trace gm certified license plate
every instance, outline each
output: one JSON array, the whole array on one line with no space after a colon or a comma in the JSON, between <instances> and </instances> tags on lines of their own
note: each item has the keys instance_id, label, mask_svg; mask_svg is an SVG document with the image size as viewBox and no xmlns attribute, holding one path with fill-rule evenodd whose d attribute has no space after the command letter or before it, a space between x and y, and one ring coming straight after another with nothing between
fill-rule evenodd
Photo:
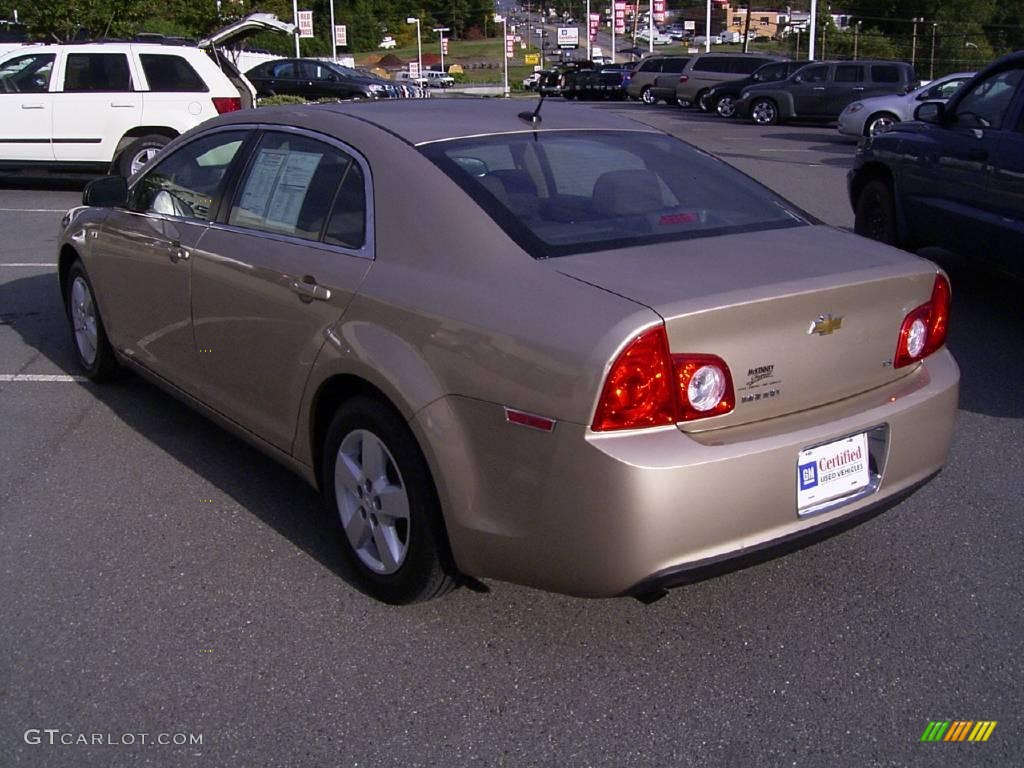
<instances>
[{"instance_id":1,"label":"gm certified license plate","mask_svg":"<svg viewBox=\"0 0 1024 768\"><path fill-rule=\"evenodd\" d=\"M825 502L855 493L870 484L868 448L866 432L845 438L799 452L797 471L797 511L799 515L807 514Z\"/></svg>"}]
</instances>

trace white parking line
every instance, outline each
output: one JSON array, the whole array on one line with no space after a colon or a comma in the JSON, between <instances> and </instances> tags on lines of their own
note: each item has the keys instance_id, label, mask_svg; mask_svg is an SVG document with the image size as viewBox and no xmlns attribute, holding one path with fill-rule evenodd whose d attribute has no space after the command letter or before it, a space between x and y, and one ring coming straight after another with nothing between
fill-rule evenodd
<instances>
[{"instance_id":1,"label":"white parking line","mask_svg":"<svg viewBox=\"0 0 1024 768\"><path fill-rule=\"evenodd\" d=\"M0 208L0 212L32 213L65 213L67 209L56 209L34 208Z\"/></svg>"},{"instance_id":2,"label":"white parking line","mask_svg":"<svg viewBox=\"0 0 1024 768\"><path fill-rule=\"evenodd\" d=\"M34 267L41 268L57 268L57 263L0 263L0 267L15 267L30 268Z\"/></svg>"},{"instance_id":3,"label":"white parking line","mask_svg":"<svg viewBox=\"0 0 1024 768\"><path fill-rule=\"evenodd\" d=\"M797 148L762 148L758 150L761 152L811 152L816 150Z\"/></svg>"},{"instance_id":4,"label":"white parking line","mask_svg":"<svg viewBox=\"0 0 1024 768\"><path fill-rule=\"evenodd\" d=\"M22 374L0 374L0 383L13 382L84 382L88 380L85 376L63 375Z\"/></svg>"}]
</instances>

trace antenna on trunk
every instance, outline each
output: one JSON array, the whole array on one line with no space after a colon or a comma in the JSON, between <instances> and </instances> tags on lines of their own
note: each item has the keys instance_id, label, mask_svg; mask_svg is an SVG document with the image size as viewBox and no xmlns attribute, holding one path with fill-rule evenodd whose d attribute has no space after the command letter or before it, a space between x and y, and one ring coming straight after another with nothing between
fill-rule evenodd
<instances>
[{"instance_id":1,"label":"antenna on trunk","mask_svg":"<svg viewBox=\"0 0 1024 768\"><path fill-rule=\"evenodd\" d=\"M531 112L529 111L519 112L518 117L523 120L530 123L535 126L543 121L539 113L544 101L545 95L541 93L539 102L535 110Z\"/></svg>"}]
</instances>

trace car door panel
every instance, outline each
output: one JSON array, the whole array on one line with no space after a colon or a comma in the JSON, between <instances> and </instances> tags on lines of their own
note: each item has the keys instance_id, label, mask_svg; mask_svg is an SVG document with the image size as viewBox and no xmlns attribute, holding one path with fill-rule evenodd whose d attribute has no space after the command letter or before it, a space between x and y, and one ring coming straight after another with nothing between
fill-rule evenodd
<instances>
[{"instance_id":1,"label":"car door panel","mask_svg":"<svg viewBox=\"0 0 1024 768\"><path fill-rule=\"evenodd\" d=\"M359 212L364 240L351 248L318 242L333 226L309 212L323 200L336 207L342 195L334 191L349 184L348 155L341 161L339 148L298 133L272 132L257 147L228 211L220 223L212 226L193 262L192 311L201 369L201 399L216 410L283 451L291 450L301 400L310 370L333 325L340 319L372 263L372 228L368 213ZM366 190L366 175L359 169L356 183L364 208L372 196Z\"/></svg>"},{"instance_id":2,"label":"car door panel","mask_svg":"<svg viewBox=\"0 0 1024 768\"><path fill-rule=\"evenodd\" d=\"M789 89L793 99L794 111L797 117L814 117L824 113L826 109L829 68L826 64L817 66L809 66L800 72L800 82L793 81Z\"/></svg>"},{"instance_id":3,"label":"car door panel","mask_svg":"<svg viewBox=\"0 0 1024 768\"><path fill-rule=\"evenodd\" d=\"M1003 132L995 154L992 191L995 199L996 211L999 217L999 258L1005 266L1019 273L1024 263L1024 86L1017 102L1020 109L1019 125L1015 130Z\"/></svg>"},{"instance_id":4,"label":"car door panel","mask_svg":"<svg viewBox=\"0 0 1024 768\"><path fill-rule=\"evenodd\" d=\"M53 125L53 95L50 90L56 56L52 54L27 54L7 61L0 76L0 116L0 158L7 160L53 161L52 137Z\"/></svg>"}]
</instances>

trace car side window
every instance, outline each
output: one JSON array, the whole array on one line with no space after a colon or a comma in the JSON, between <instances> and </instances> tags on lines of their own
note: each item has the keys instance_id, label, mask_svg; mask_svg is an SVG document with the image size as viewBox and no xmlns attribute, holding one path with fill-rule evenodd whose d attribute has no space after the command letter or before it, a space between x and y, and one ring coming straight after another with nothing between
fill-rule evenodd
<instances>
[{"instance_id":1,"label":"car side window","mask_svg":"<svg viewBox=\"0 0 1024 768\"><path fill-rule=\"evenodd\" d=\"M8 60L0 69L0 93L39 93L48 91L55 59L55 54L31 54Z\"/></svg>"},{"instance_id":2,"label":"car side window","mask_svg":"<svg viewBox=\"0 0 1024 768\"><path fill-rule=\"evenodd\" d=\"M732 71L738 74L750 75L761 66L765 63L764 60L752 58L741 58L734 59Z\"/></svg>"},{"instance_id":3,"label":"car side window","mask_svg":"<svg viewBox=\"0 0 1024 768\"><path fill-rule=\"evenodd\" d=\"M63 92L127 92L133 89L127 55L115 53L72 53L67 56L66 70L64 78Z\"/></svg>"},{"instance_id":4,"label":"car side window","mask_svg":"<svg viewBox=\"0 0 1024 768\"><path fill-rule=\"evenodd\" d=\"M871 81L875 83L900 83L900 72L899 67L892 65L880 65L876 64L871 66Z\"/></svg>"},{"instance_id":5,"label":"car side window","mask_svg":"<svg viewBox=\"0 0 1024 768\"><path fill-rule=\"evenodd\" d=\"M864 67L859 65L837 65L835 69L834 82L840 83L859 82L864 82Z\"/></svg>"},{"instance_id":6,"label":"car side window","mask_svg":"<svg viewBox=\"0 0 1024 768\"><path fill-rule=\"evenodd\" d=\"M358 163L352 158L339 187L324 234L323 242L352 249L359 249L364 245L366 230L366 199L364 175Z\"/></svg>"},{"instance_id":7,"label":"car side window","mask_svg":"<svg viewBox=\"0 0 1024 768\"><path fill-rule=\"evenodd\" d=\"M192 66L186 59L178 55L158 54L141 54L139 58L150 92L194 92L205 93L209 90L205 83Z\"/></svg>"},{"instance_id":8,"label":"car side window","mask_svg":"<svg viewBox=\"0 0 1024 768\"><path fill-rule=\"evenodd\" d=\"M644 72L661 72L662 70L663 61L659 59L646 61L641 65L639 71Z\"/></svg>"},{"instance_id":9,"label":"car side window","mask_svg":"<svg viewBox=\"0 0 1024 768\"><path fill-rule=\"evenodd\" d=\"M294 62L288 61L277 63L270 69L270 77L284 79L293 79L297 78L297 69Z\"/></svg>"},{"instance_id":10,"label":"car side window","mask_svg":"<svg viewBox=\"0 0 1024 768\"><path fill-rule=\"evenodd\" d=\"M829 67L825 65L823 66L812 66L806 67L800 70L800 75L803 81L809 83L823 83L827 81L828 77Z\"/></svg>"},{"instance_id":11,"label":"car side window","mask_svg":"<svg viewBox=\"0 0 1024 768\"><path fill-rule=\"evenodd\" d=\"M730 60L726 58L712 57L704 57L696 61L691 69L694 71L701 71L721 73L725 73L730 71Z\"/></svg>"},{"instance_id":12,"label":"car side window","mask_svg":"<svg viewBox=\"0 0 1024 768\"><path fill-rule=\"evenodd\" d=\"M300 69L301 77L305 79L322 80L337 79L332 70L324 65L314 61L304 61L300 63Z\"/></svg>"},{"instance_id":13,"label":"car side window","mask_svg":"<svg viewBox=\"0 0 1024 768\"><path fill-rule=\"evenodd\" d=\"M1008 109L1018 88L1024 80L1024 69L1005 70L976 84L964 97L958 105L955 118L957 125L973 128L986 128L1001 129Z\"/></svg>"},{"instance_id":14,"label":"car side window","mask_svg":"<svg viewBox=\"0 0 1024 768\"><path fill-rule=\"evenodd\" d=\"M300 135L273 132L265 134L256 148L240 184L228 221L232 225L319 241L339 188L339 181L344 178L352 160L348 154L331 145Z\"/></svg>"},{"instance_id":15,"label":"car side window","mask_svg":"<svg viewBox=\"0 0 1024 768\"><path fill-rule=\"evenodd\" d=\"M246 131L222 131L197 139L160 161L146 173L132 191L132 210L205 221L209 219L210 212L223 190L223 184L229 168L246 136Z\"/></svg>"},{"instance_id":16,"label":"car side window","mask_svg":"<svg viewBox=\"0 0 1024 768\"><path fill-rule=\"evenodd\" d=\"M665 60L661 71L664 73L682 73L688 61L686 58L673 58Z\"/></svg>"}]
</instances>

